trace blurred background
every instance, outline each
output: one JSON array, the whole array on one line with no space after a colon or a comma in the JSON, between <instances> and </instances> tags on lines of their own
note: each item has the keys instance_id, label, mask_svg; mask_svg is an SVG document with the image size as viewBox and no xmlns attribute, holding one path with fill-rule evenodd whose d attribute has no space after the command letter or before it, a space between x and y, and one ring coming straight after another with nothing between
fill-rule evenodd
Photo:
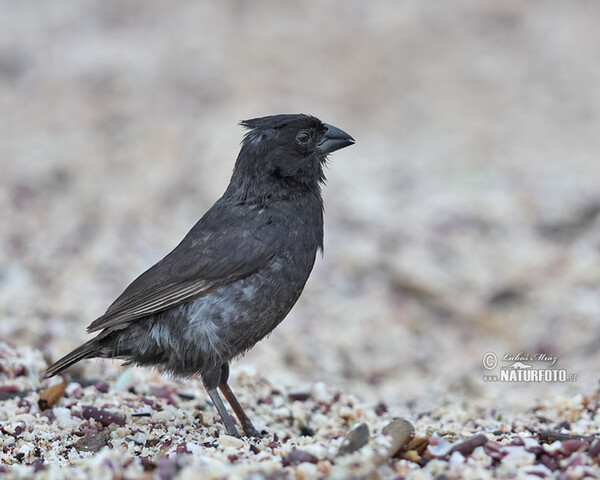
<instances>
[{"instance_id":1,"label":"blurred background","mask_svg":"<svg viewBox=\"0 0 600 480\"><path fill-rule=\"evenodd\" d=\"M242 360L273 380L300 384L320 380L367 400L381 400L394 405L435 405L453 398L496 398L512 403L544 398L563 390L588 394L597 386L600 355L600 42L599 2L361 1L162 2L114 1L0 3L0 336L19 345L36 345L54 360L86 339L85 329L138 274L164 256L225 190L243 133L239 120L275 113L309 113L354 135L357 145L332 155L325 192L326 233L324 258L319 258L304 294L285 322ZM559 355L556 366L578 375L578 382L567 384L491 384L483 382L482 356L489 351L497 354L540 353ZM98 362L88 361L82 366L90 376L97 375Z\"/></svg>"}]
</instances>

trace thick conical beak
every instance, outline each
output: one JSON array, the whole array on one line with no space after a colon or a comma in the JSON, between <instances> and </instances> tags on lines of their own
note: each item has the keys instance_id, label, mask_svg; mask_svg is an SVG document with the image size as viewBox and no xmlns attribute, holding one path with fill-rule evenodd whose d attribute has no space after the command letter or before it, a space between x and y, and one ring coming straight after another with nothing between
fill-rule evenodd
<instances>
[{"instance_id":1,"label":"thick conical beak","mask_svg":"<svg viewBox=\"0 0 600 480\"><path fill-rule=\"evenodd\" d=\"M338 128L328 124L323 124L327 129L323 136L321 141L317 146L322 153L326 155L340 149L354 144L355 140L350 135Z\"/></svg>"}]
</instances>

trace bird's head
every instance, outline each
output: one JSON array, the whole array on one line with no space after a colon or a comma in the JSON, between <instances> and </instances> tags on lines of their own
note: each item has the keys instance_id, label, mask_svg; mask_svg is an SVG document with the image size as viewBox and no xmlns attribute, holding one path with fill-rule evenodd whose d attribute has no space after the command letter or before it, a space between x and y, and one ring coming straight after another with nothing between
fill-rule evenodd
<instances>
[{"instance_id":1,"label":"bird's head","mask_svg":"<svg viewBox=\"0 0 600 480\"><path fill-rule=\"evenodd\" d=\"M242 121L241 125L249 129L242 143L242 147L237 160L231 184L241 187L251 187L250 181L258 186L268 183L289 188L317 188L325 179L323 168L327 155L337 150L353 144L354 140L351 136L337 128L322 122L315 117L302 114L282 114Z\"/></svg>"}]
</instances>

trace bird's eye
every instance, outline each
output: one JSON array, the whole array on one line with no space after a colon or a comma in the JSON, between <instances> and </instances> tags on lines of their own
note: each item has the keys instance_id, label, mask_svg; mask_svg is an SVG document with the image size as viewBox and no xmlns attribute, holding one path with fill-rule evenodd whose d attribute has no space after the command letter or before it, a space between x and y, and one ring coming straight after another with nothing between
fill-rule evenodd
<instances>
[{"instance_id":1,"label":"bird's eye","mask_svg":"<svg viewBox=\"0 0 600 480\"><path fill-rule=\"evenodd\" d=\"M308 132L304 131L302 131L297 134L296 139L299 143L304 144L308 143L309 139L310 141L310 136Z\"/></svg>"}]
</instances>

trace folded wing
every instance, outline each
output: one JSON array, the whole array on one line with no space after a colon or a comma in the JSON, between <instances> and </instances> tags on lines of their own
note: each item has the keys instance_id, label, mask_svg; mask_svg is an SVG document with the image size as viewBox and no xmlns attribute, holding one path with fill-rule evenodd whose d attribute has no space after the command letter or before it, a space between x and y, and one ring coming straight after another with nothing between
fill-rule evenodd
<instances>
[{"instance_id":1,"label":"folded wing","mask_svg":"<svg viewBox=\"0 0 600 480\"><path fill-rule=\"evenodd\" d=\"M269 222L263 220L259 217L244 218L248 213L248 209L222 208L217 204L200 220L177 247L168 255L133 281L108 309L105 314L93 322L88 328L88 333L111 327L116 327L173 307L204 295L249 275L267 266L277 252L278 242L276 233Z\"/></svg>"}]
</instances>

